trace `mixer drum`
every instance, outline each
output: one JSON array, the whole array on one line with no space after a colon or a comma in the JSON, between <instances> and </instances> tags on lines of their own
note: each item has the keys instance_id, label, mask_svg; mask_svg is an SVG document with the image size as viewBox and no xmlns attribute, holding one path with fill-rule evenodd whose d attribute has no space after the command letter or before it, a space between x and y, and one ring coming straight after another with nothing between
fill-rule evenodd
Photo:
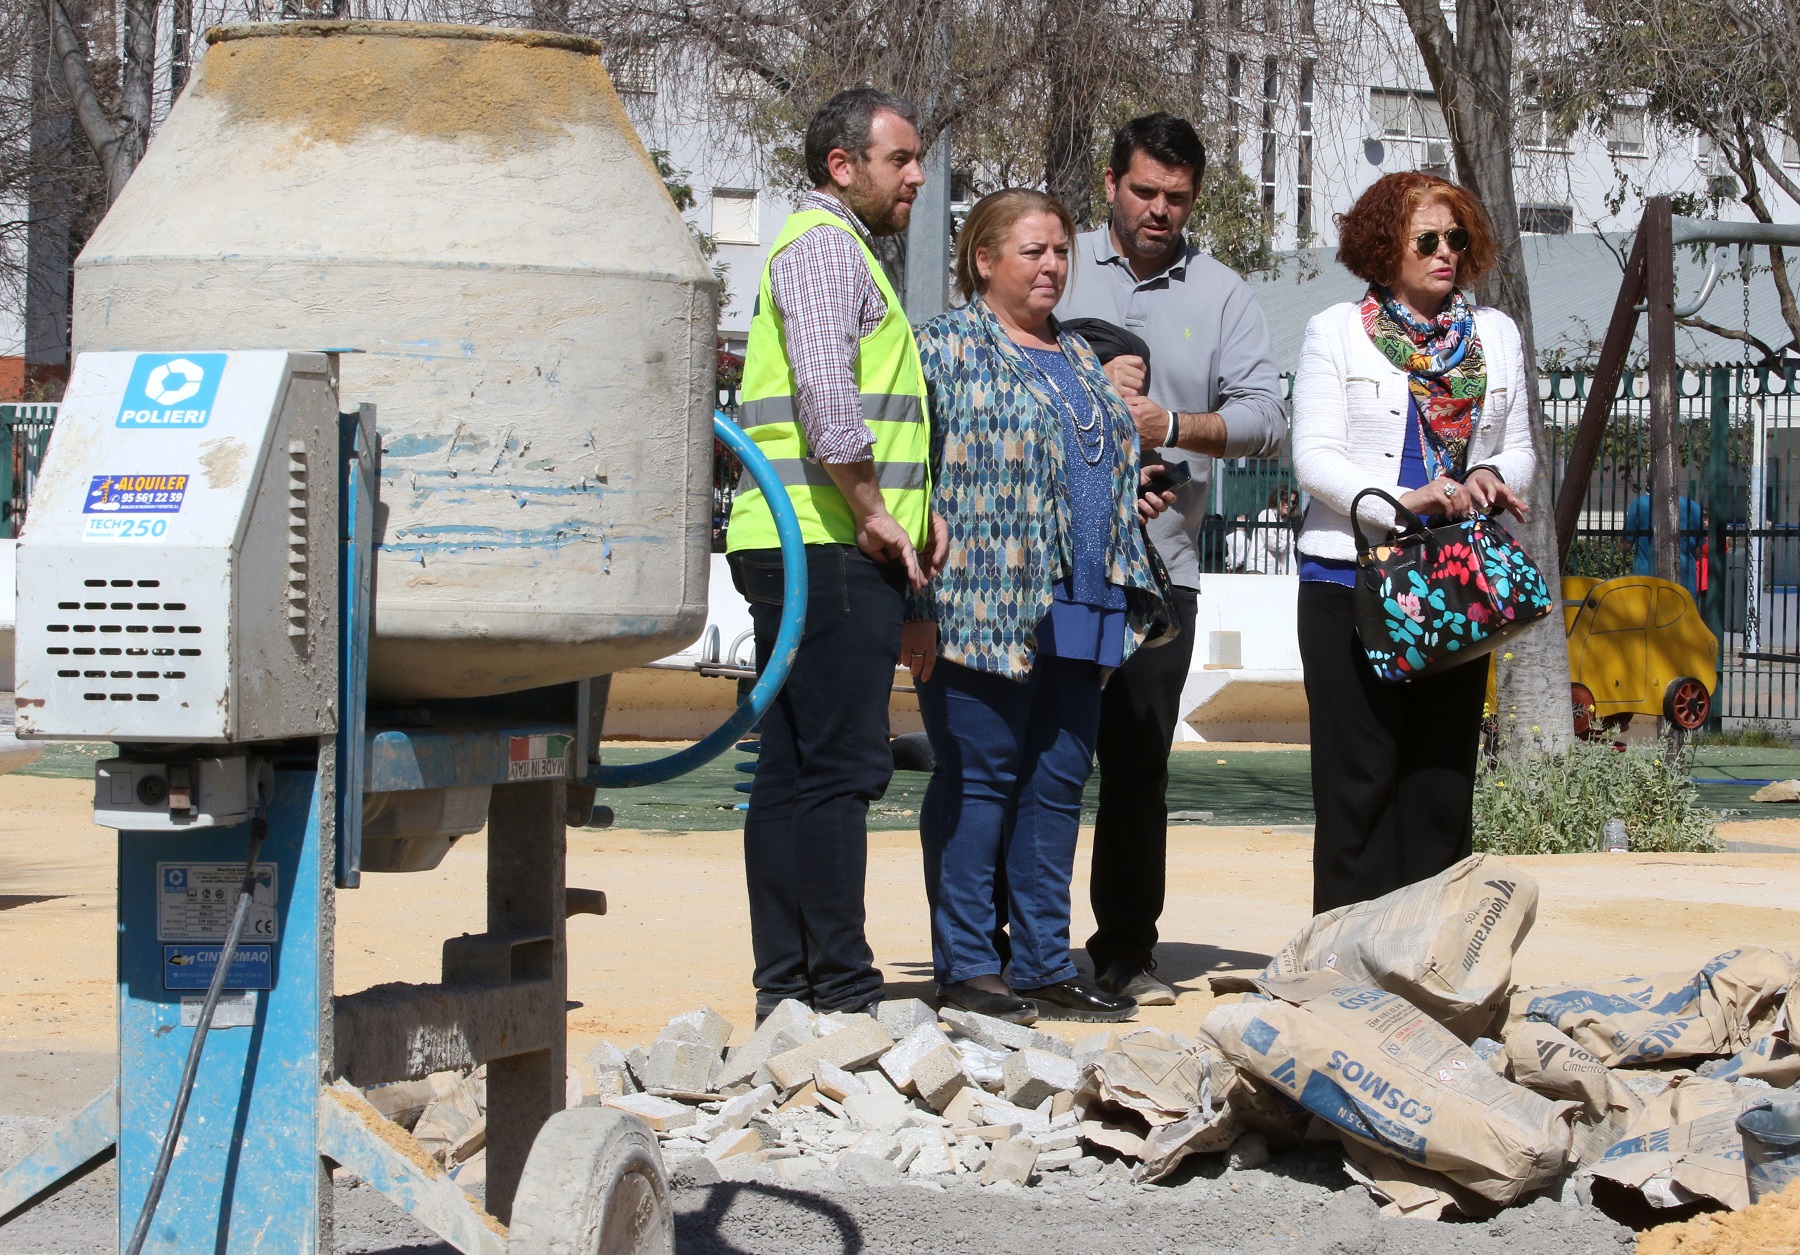
<instances>
[{"instance_id":1,"label":"mixer drum","mask_svg":"<svg viewBox=\"0 0 1800 1255\"><path fill-rule=\"evenodd\" d=\"M76 351L341 347L344 403L375 402L383 446L371 692L385 699L476 696L604 674L670 654L695 638L704 624L711 523L711 414L715 397L716 283L620 104L592 41L529 31L344 21L222 28L139 168L76 262L74 336Z\"/></svg>"}]
</instances>

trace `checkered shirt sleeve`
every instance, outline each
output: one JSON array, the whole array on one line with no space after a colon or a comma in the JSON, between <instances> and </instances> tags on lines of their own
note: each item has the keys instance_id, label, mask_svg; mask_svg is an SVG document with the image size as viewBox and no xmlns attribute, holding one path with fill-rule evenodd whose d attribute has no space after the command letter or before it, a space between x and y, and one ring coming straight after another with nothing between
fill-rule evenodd
<instances>
[{"instance_id":1,"label":"checkered shirt sleeve","mask_svg":"<svg viewBox=\"0 0 1800 1255\"><path fill-rule=\"evenodd\" d=\"M800 423L813 456L822 463L843 464L872 460L876 439L864 421L854 370L861 339L872 333L886 316L886 305L872 277L862 248L842 230L817 226L801 235L777 256L770 271L771 292L784 325ZM799 209L824 209L846 218L860 234L861 228L835 199L813 191L800 200Z\"/></svg>"}]
</instances>

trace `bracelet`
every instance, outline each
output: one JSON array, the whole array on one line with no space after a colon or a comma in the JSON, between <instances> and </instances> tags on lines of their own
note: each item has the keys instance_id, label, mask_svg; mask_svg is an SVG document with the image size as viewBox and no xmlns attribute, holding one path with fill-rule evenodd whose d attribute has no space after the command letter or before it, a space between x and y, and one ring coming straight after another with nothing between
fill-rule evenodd
<instances>
[{"instance_id":1,"label":"bracelet","mask_svg":"<svg viewBox=\"0 0 1800 1255\"><path fill-rule=\"evenodd\" d=\"M1172 410L1169 413L1170 422L1168 436L1163 446L1173 448L1178 447L1180 413Z\"/></svg>"}]
</instances>

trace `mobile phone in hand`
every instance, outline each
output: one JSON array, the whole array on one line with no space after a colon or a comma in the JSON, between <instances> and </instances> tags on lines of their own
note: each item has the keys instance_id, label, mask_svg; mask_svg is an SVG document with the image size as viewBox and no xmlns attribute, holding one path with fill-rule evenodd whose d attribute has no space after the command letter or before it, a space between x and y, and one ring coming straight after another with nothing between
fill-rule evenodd
<instances>
[{"instance_id":1,"label":"mobile phone in hand","mask_svg":"<svg viewBox=\"0 0 1800 1255\"><path fill-rule=\"evenodd\" d=\"M1187 461L1161 464L1142 488L1143 495L1158 495L1171 491L1192 480L1193 473Z\"/></svg>"}]
</instances>

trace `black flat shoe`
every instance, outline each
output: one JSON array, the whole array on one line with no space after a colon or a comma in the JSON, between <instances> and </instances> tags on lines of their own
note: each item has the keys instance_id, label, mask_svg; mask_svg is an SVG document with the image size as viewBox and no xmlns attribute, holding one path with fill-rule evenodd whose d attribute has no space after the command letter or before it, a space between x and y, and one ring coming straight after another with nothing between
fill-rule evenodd
<instances>
[{"instance_id":1,"label":"black flat shoe","mask_svg":"<svg viewBox=\"0 0 1800 1255\"><path fill-rule=\"evenodd\" d=\"M967 981L938 986L938 1007L949 1006L1016 1024L1028 1026L1035 1023L1039 1016L1039 1008L1033 1001L1016 995L1000 994L977 987Z\"/></svg>"},{"instance_id":2,"label":"black flat shoe","mask_svg":"<svg viewBox=\"0 0 1800 1255\"><path fill-rule=\"evenodd\" d=\"M1017 997L1028 998L1037 1004L1039 1015L1044 1019L1096 1023L1113 1023L1132 1019L1137 1009L1136 999L1126 996L1117 996L1103 992L1080 976L1069 980L1038 988L1016 990Z\"/></svg>"}]
</instances>

